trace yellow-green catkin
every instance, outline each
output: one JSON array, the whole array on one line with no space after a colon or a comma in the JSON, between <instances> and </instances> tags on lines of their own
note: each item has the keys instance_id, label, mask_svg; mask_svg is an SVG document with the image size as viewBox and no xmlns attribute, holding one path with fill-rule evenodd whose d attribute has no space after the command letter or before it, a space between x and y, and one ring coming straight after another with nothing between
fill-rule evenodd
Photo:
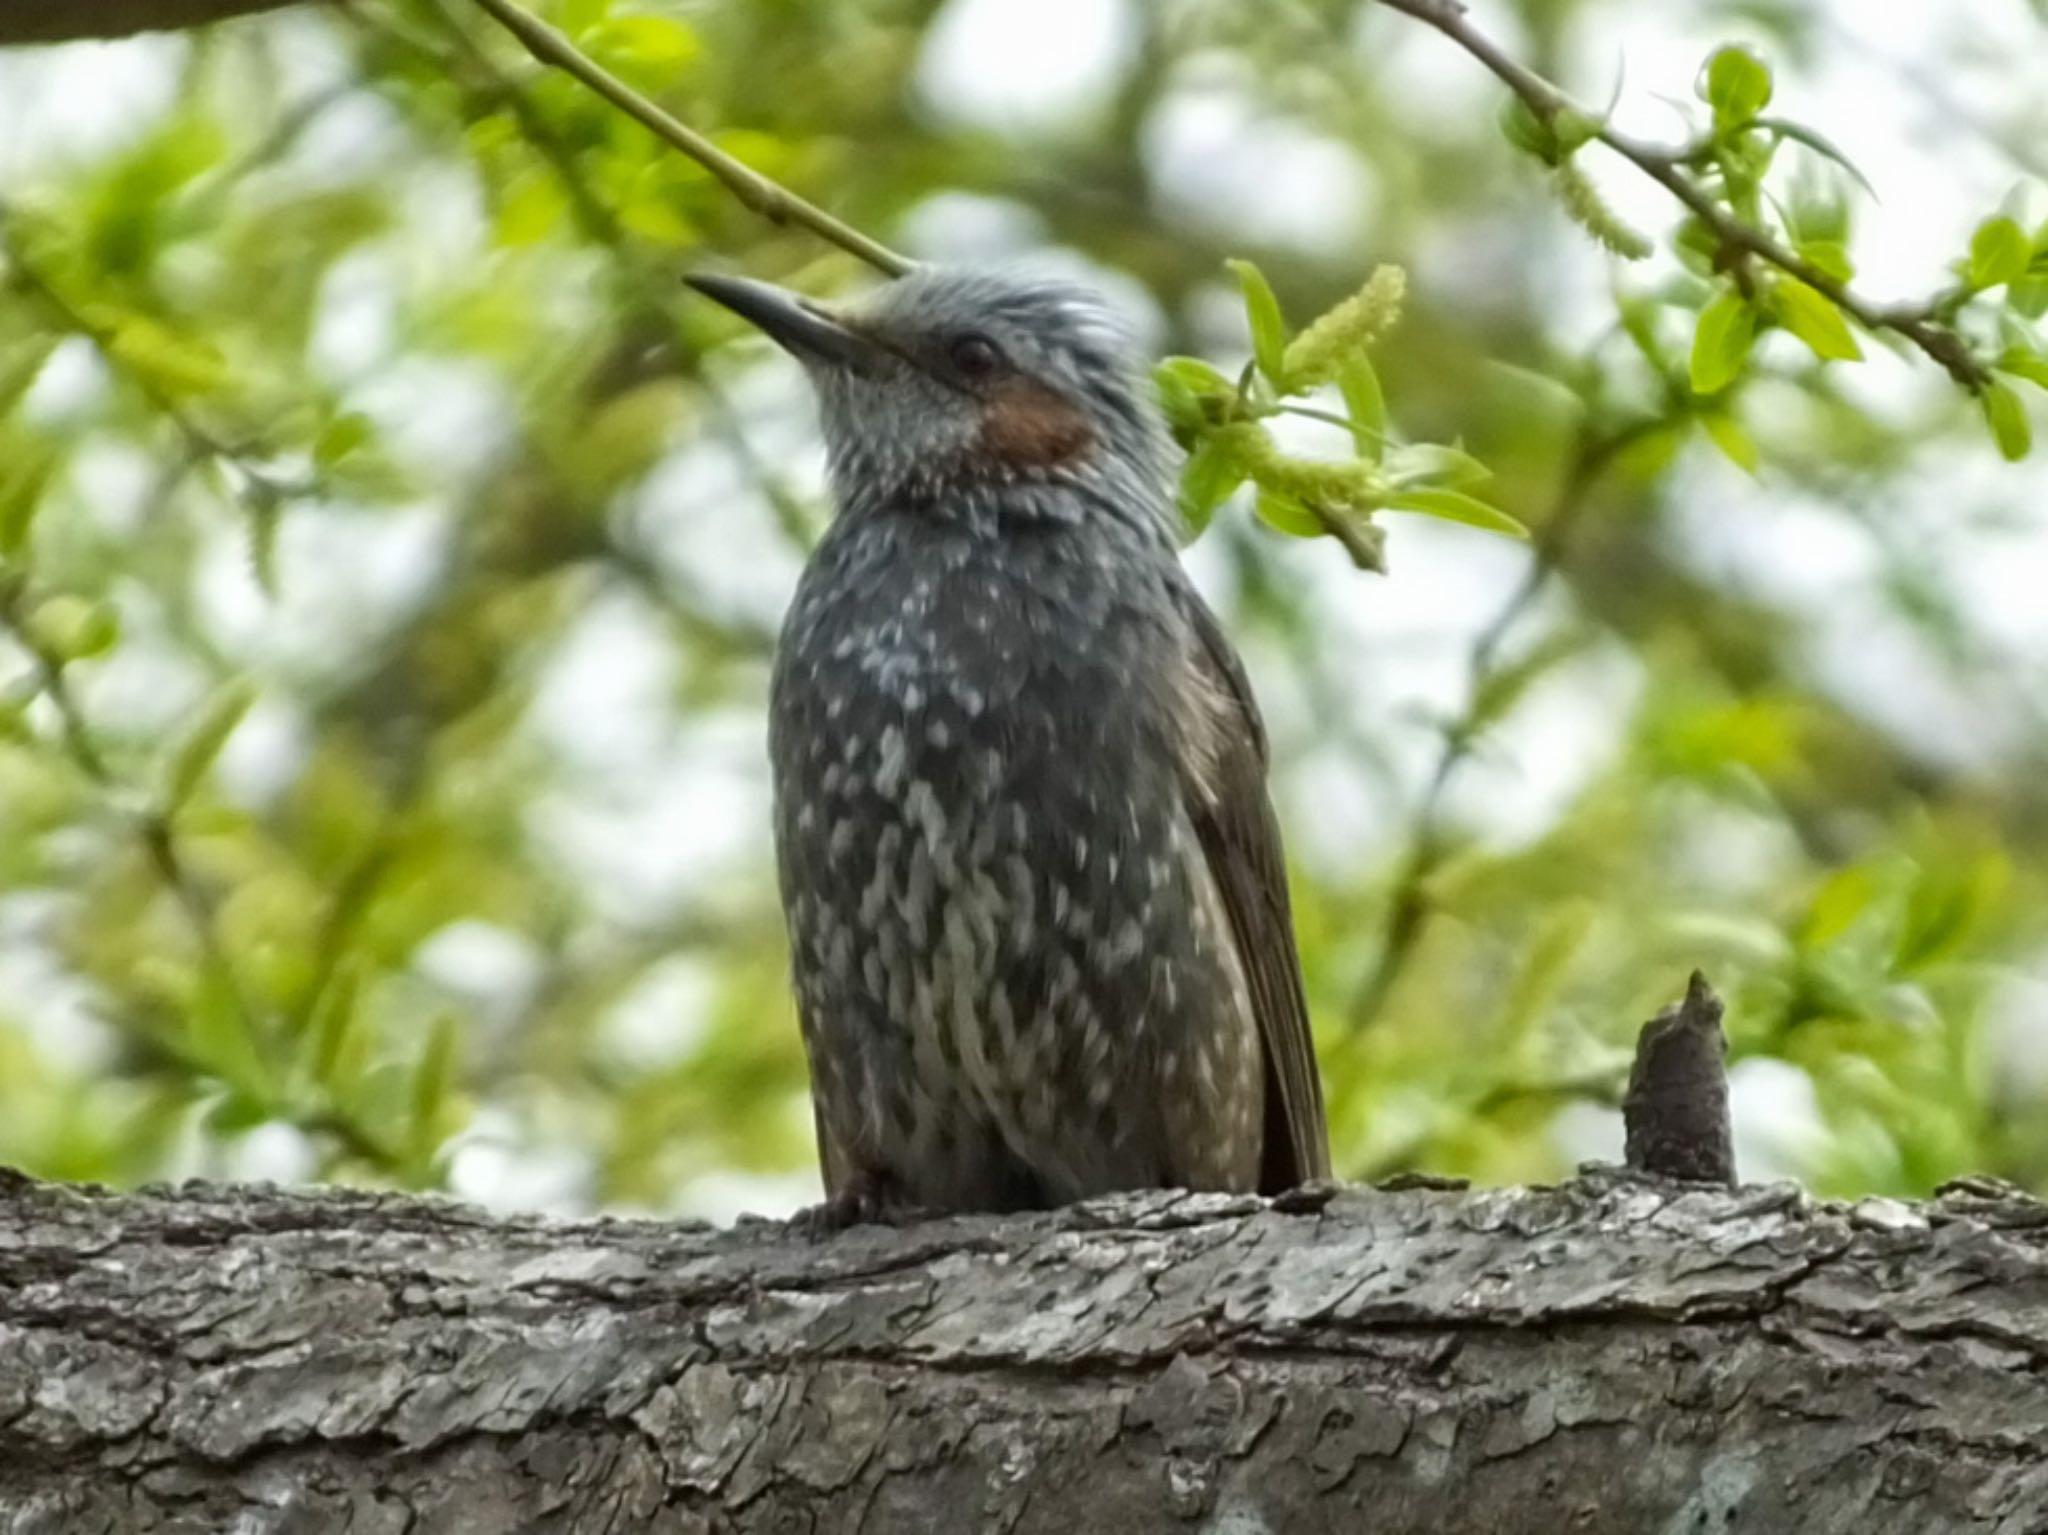
<instances>
[{"instance_id":1,"label":"yellow-green catkin","mask_svg":"<svg viewBox=\"0 0 2048 1535\"><path fill-rule=\"evenodd\" d=\"M1398 321L1405 292L1405 272L1399 267L1382 264L1357 292L1317 319L1287 345L1283 366L1290 389L1305 390L1333 380L1349 358L1388 332Z\"/></svg>"},{"instance_id":2,"label":"yellow-green catkin","mask_svg":"<svg viewBox=\"0 0 2048 1535\"><path fill-rule=\"evenodd\" d=\"M1556 165L1552 173L1552 187L1567 215L1605 249L1627 260L1643 260L1651 254L1652 246L1648 238L1624 222L1603 200L1583 171L1569 158Z\"/></svg>"},{"instance_id":3,"label":"yellow-green catkin","mask_svg":"<svg viewBox=\"0 0 2048 1535\"><path fill-rule=\"evenodd\" d=\"M1293 458L1285 455L1263 426L1242 421L1225 428L1218 434L1220 442L1247 475L1261 486L1293 497L1305 503L1334 510L1369 511L1385 503L1390 489L1376 467L1362 460L1338 461Z\"/></svg>"},{"instance_id":4,"label":"yellow-green catkin","mask_svg":"<svg viewBox=\"0 0 2048 1535\"><path fill-rule=\"evenodd\" d=\"M1262 484L1311 504L1367 512L1383 504L1389 491L1384 481L1372 465L1359 460L1341 462L1277 457L1257 469L1254 476Z\"/></svg>"}]
</instances>

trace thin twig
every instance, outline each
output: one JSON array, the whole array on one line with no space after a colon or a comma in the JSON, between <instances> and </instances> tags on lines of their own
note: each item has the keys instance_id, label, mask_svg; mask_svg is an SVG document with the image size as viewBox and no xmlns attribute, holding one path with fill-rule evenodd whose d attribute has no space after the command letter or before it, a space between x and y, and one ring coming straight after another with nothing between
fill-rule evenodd
<instances>
[{"instance_id":1,"label":"thin twig","mask_svg":"<svg viewBox=\"0 0 2048 1535\"><path fill-rule=\"evenodd\" d=\"M523 138L546 162L564 192L572 216L585 237L610 249L625 277L631 312L645 318L668 344L680 330L675 284L654 270L610 207L592 190L570 146L552 126L529 91L497 65L452 13L456 0L438 0L435 8L461 57L439 52L431 41L394 25L380 13L350 8L353 19L432 60L444 73L466 68L476 76L475 94L509 113ZM807 510L780 472L759 455L745 436L738 411L712 377L698 368L692 380L705 399L711 421L720 438L769 501L779 527L801 552L815 536ZM673 596L660 591L657 582L647 593L673 608ZM608 541L607 559L621 554L614 539ZM628 571L637 581L644 571Z\"/></svg>"},{"instance_id":2,"label":"thin twig","mask_svg":"<svg viewBox=\"0 0 2048 1535\"><path fill-rule=\"evenodd\" d=\"M475 0L476 4L509 30L541 64L560 69L635 119L710 172L749 209L776 224L799 224L890 276L901 276L912 269L912 262L749 167L621 81L583 54L558 30L506 0Z\"/></svg>"},{"instance_id":3,"label":"thin twig","mask_svg":"<svg viewBox=\"0 0 2048 1535\"><path fill-rule=\"evenodd\" d=\"M4 252L12 279L38 301L59 327L89 341L111 370L132 384L154 410L174 425L192 458L210 461L223 471L253 522L260 524L274 518L285 502L314 495L319 487L310 481L281 479L256 462L248 449L226 441L141 370L130 365L121 354L115 332L79 308L30 261L8 229L9 210L0 205L0 252Z\"/></svg>"},{"instance_id":4,"label":"thin twig","mask_svg":"<svg viewBox=\"0 0 2048 1535\"><path fill-rule=\"evenodd\" d=\"M242 1021L252 1045L261 1042L256 1013L239 982L217 932L217 913L213 903L186 864L165 813L152 809L129 817L138 841L162 883L186 914L205 962ZM33 661L42 693L56 711L63 748L77 769L115 811L120 811L121 786L116 781L65 676L63 664L32 632L18 610L19 584L0 586L0 622Z\"/></svg>"},{"instance_id":5,"label":"thin twig","mask_svg":"<svg viewBox=\"0 0 2048 1535\"><path fill-rule=\"evenodd\" d=\"M1430 26L1460 46L1506 84L1546 124L1566 112L1598 125L1593 137L1659 183L1706 225L1726 248L1746 252L1823 293L1870 332L1889 331L1911 342L1973 394L1990 382L1989 370L1973 356L1962 336L1933 317L1928 306L1884 306L1862 297L1763 230L1736 217L1712 198L1682 167L1691 149L1672 150L1641 142L1610 127L1599 115L1577 107L1561 89L1512 58L1470 23L1459 0L1378 0L1383 5Z\"/></svg>"}]
</instances>

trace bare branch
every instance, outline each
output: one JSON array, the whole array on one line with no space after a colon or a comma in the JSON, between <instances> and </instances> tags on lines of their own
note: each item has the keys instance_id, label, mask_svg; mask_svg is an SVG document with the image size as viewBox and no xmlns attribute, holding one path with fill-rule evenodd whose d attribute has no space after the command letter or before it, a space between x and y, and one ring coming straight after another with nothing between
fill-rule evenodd
<instances>
[{"instance_id":1,"label":"bare branch","mask_svg":"<svg viewBox=\"0 0 2048 1535\"><path fill-rule=\"evenodd\" d=\"M0 46L120 38L143 32L192 28L238 16L282 9L300 0L7 0L0 4Z\"/></svg>"}]
</instances>

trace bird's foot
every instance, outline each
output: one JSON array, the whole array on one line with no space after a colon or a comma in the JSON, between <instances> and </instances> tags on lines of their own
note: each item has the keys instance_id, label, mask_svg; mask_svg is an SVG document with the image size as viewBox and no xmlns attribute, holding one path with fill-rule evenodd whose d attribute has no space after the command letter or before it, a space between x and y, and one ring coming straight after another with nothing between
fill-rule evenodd
<instances>
[{"instance_id":1,"label":"bird's foot","mask_svg":"<svg viewBox=\"0 0 2048 1535\"><path fill-rule=\"evenodd\" d=\"M791 1219L791 1228L798 1234L814 1240L823 1239L855 1225L905 1226L936 1217L936 1212L910 1202L891 1178L860 1178L817 1204L798 1212Z\"/></svg>"}]
</instances>

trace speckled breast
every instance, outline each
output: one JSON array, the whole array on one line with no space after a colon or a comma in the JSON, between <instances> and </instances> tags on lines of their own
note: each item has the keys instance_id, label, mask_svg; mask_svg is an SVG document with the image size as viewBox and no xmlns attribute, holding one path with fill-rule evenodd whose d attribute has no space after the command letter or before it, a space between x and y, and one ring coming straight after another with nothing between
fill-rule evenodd
<instances>
[{"instance_id":1,"label":"speckled breast","mask_svg":"<svg viewBox=\"0 0 2048 1535\"><path fill-rule=\"evenodd\" d=\"M1142 573L1113 575L1083 542L1053 530L998 542L882 523L828 537L807 572L778 651L771 724L779 862L798 997L821 1115L836 1143L928 1204L983 1203L989 1182L1027 1168L1049 1200L1166 1179L1171 1128L1162 1105L1163 1075L1179 1068L1224 1075L1240 1097L1257 1098L1248 1027L1183 1046L1193 1000L1243 991L1179 801L1174 678L1183 637Z\"/></svg>"}]
</instances>

